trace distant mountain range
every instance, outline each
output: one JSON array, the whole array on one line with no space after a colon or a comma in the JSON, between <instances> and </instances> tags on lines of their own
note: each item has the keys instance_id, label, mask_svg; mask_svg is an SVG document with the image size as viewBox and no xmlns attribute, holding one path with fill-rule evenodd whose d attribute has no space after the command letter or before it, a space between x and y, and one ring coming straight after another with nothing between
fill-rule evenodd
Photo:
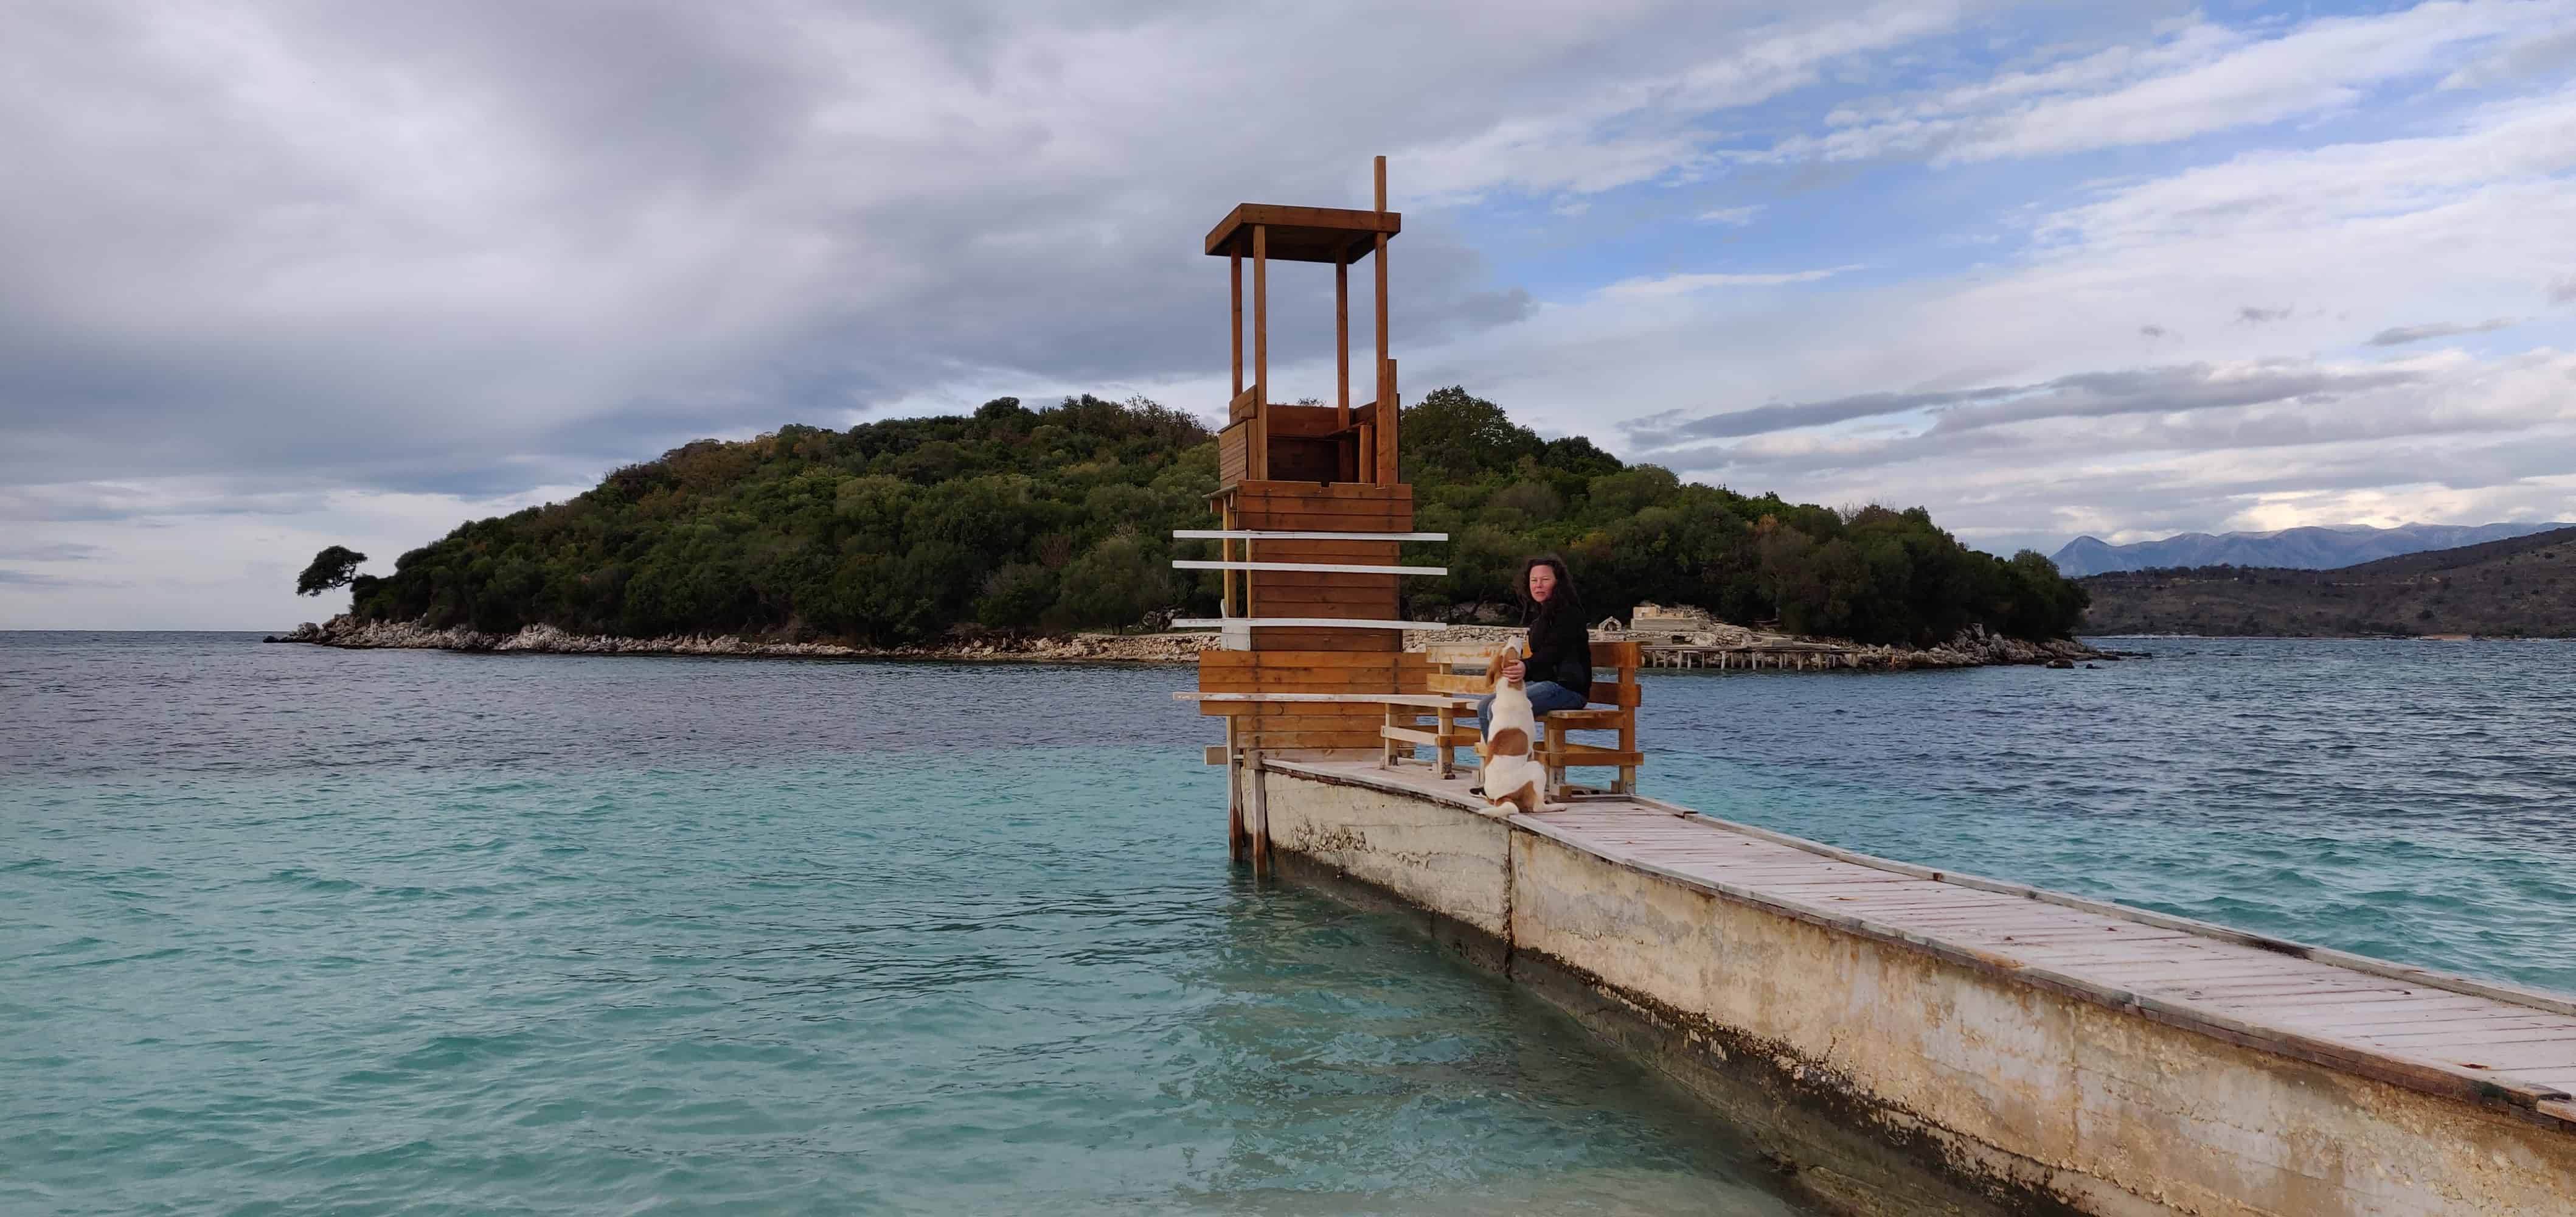
<instances>
[{"instance_id":1,"label":"distant mountain range","mask_svg":"<svg viewBox=\"0 0 2576 1217\"><path fill-rule=\"evenodd\" d=\"M2103 573L2079 581L2091 599L2083 632L2096 635L2175 634L2210 636L2490 635L2540 637L2576 637L2576 527L2475 545L2416 553L2333 570L2227 567Z\"/></svg>"},{"instance_id":2,"label":"distant mountain range","mask_svg":"<svg viewBox=\"0 0 2576 1217\"><path fill-rule=\"evenodd\" d=\"M2366 526L2304 527L2271 532L2187 533L2153 541L2114 546L2091 536L2078 537L2059 550L2051 559L2065 576L2075 578L2115 571L2231 566L2314 570L2333 569L2396 556L2505 540L2572 526L2565 522L2547 523L2504 523L2470 526L2412 524L2383 529Z\"/></svg>"}]
</instances>

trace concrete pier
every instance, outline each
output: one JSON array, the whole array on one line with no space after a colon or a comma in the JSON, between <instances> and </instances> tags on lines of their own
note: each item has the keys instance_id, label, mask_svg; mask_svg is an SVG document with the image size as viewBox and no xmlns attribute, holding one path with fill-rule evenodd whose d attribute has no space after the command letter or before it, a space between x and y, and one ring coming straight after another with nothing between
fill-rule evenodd
<instances>
[{"instance_id":1,"label":"concrete pier","mask_svg":"<svg viewBox=\"0 0 2576 1217\"><path fill-rule=\"evenodd\" d=\"M1692 1087L1756 1137L1812 1193L1855 1213L2009 1212L2250 1217L2569 1217L2576 1198L2576 1002L2052 893L1874 859L1634 797L1595 799L1536 816L1491 814L1456 779L1364 758L1266 761L1257 781L1281 868L1414 913L1461 954L1507 974Z\"/></svg>"}]
</instances>

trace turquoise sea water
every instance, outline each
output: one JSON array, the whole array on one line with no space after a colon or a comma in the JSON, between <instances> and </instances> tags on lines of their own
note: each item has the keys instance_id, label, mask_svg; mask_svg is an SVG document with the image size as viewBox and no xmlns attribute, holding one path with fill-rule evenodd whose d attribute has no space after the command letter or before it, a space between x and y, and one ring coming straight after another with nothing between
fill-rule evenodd
<instances>
[{"instance_id":1,"label":"turquoise sea water","mask_svg":"<svg viewBox=\"0 0 2576 1217\"><path fill-rule=\"evenodd\" d=\"M1225 864L1221 777L1196 763L1208 726L1168 696L1187 670L458 655L258 645L251 636L0 634L0 1213L811 1213L1004 1211L1794 1213L1741 1138L1541 1006L1379 919L1294 888L1257 889ZM2576 990L2576 645L2153 641L2158 659L2080 672L1650 676L1647 789L1706 810L1892 855L2011 877L2456 970Z\"/></svg>"}]
</instances>

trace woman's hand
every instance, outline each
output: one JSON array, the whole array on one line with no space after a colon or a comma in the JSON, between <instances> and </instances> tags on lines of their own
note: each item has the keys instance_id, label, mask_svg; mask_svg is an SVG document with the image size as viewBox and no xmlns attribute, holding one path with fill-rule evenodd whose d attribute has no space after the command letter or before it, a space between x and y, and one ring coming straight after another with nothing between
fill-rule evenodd
<instances>
[{"instance_id":1,"label":"woman's hand","mask_svg":"<svg viewBox=\"0 0 2576 1217\"><path fill-rule=\"evenodd\" d=\"M1515 680L1522 680L1525 676L1525 664L1520 660L1516 659L1503 666L1502 674L1506 679Z\"/></svg>"}]
</instances>

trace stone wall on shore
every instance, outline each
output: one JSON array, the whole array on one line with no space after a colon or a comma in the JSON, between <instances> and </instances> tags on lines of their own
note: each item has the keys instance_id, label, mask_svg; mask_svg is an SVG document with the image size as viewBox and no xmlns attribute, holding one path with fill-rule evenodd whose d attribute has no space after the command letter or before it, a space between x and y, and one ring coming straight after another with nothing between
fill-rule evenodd
<instances>
[{"instance_id":1,"label":"stone wall on shore","mask_svg":"<svg viewBox=\"0 0 2576 1217\"><path fill-rule=\"evenodd\" d=\"M477 652L568 654L638 654L822 658L893 658L978 661L1187 663L1218 640L1213 633L963 634L934 645L874 648L819 642L765 641L732 635L672 635L650 638L573 634L548 625L532 625L510 634L486 633L463 627L432 628L424 624L358 620L345 613L270 639L355 649L436 649ZM1826 643L1721 625L1708 635L1643 635L1630 631L1594 631L1595 641L1630 640L1728 646L1796 646L1860 656L1863 668L1951 668L2006 664L2035 664L2104 657L2071 639L2038 644L1972 629L1940 647L1915 648ZM1461 626L1442 631L1407 631L1405 649L1418 652L1432 643L1477 643L1520 636L1521 630L1496 626Z\"/></svg>"}]
</instances>

